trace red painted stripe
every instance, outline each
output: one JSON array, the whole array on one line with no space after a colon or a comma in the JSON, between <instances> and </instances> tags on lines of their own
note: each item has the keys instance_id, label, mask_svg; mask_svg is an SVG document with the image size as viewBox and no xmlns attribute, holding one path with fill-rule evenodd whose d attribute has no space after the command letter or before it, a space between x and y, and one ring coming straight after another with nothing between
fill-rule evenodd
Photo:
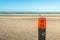
<instances>
[{"instance_id":1,"label":"red painted stripe","mask_svg":"<svg viewBox=\"0 0 60 40\"><path fill-rule=\"evenodd\" d=\"M42 17L40 18L38 18L38 28L46 28L46 18Z\"/></svg>"}]
</instances>

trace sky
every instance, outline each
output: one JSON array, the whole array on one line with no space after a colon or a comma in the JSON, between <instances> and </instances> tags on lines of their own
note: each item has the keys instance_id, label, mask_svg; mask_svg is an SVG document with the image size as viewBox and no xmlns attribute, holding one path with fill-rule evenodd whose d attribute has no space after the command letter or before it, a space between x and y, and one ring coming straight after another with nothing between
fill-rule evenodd
<instances>
[{"instance_id":1,"label":"sky","mask_svg":"<svg viewBox=\"0 0 60 40\"><path fill-rule=\"evenodd\" d=\"M0 12L60 12L60 0L0 0Z\"/></svg>"}]
</instances>

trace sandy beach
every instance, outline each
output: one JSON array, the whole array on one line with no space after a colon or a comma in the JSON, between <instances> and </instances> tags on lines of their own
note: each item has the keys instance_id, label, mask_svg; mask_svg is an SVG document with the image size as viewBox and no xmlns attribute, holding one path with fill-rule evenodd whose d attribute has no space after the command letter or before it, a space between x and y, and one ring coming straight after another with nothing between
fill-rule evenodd
<instances>
[{"instance_id":1,"label":"sandy beach","mask_svg":"<svg viewBox=\"0 0 60 40\"><path fill-rule=\"evenodd\" d=\"M0 40L38 40L38 25L37 21L39 21L37 19L42 16L46 17L47 21L46 28L46 40L60 40L60 14L0 14Z\"/></svg>"}]
</instances>

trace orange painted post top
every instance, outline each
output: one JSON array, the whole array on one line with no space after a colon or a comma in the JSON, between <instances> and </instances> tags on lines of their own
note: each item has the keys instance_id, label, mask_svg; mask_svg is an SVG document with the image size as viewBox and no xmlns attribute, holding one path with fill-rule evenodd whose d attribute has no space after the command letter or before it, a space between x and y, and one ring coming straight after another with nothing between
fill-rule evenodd
<instances>
[{"instance_id":1,"label":"orange painted post top","mask_svg":"<svg viewBox=\"0 0 60 40\"><path fill-rule=\"evenodd\" d=\"M46 18L44 17L40 17L42 18L38 18L38 28L46 28Z\"/></svg>"}]
</instances>

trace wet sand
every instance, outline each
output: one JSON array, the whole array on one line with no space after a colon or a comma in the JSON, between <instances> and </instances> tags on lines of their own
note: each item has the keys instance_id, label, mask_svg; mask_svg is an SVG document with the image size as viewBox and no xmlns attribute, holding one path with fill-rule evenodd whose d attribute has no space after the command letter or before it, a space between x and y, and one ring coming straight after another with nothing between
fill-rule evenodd
<instances>
[{"instance_id":1,"label":"wet sand","mask_svg":"<svg viewBox=\"0 0 60 40\"><path fill-rule=\"evenodd\" d=\"M43 16L47 18L47 24L46 28L47 26L46 33L46 40L60 40L60 15L56 15L52 14L54 15L44 14L40 14L34 15L32 14L28 15L30 14L26 15L28 14L23 15L19 14L20 15L16 15L12 14L14 15L0 15L0 40L38 40L38 27L37 23L38 25L37 21L38 17L39 17Z\"/></svg>"}]
</instances>

